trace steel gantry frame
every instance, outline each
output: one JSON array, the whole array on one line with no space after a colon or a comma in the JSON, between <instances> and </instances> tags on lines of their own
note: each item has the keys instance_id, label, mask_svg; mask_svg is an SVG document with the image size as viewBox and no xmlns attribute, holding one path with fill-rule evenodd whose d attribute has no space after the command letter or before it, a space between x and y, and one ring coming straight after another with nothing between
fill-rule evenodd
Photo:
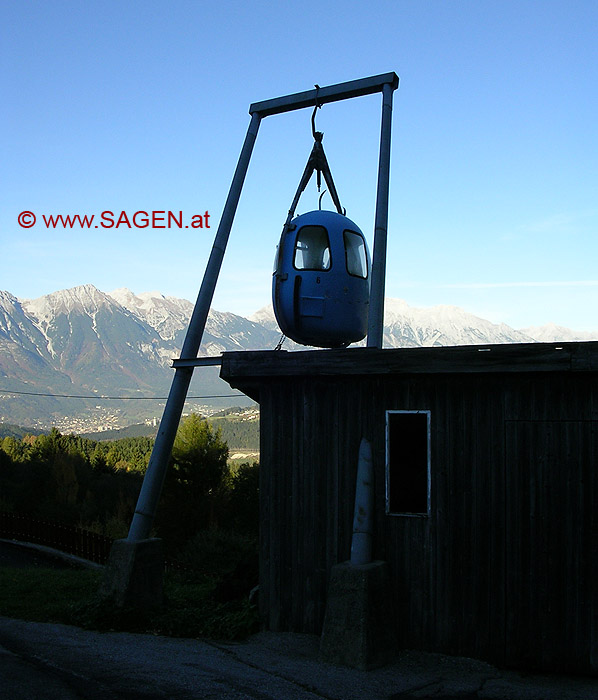
<instances>
[{"instance_id":1,"label":"steel gantry frame","mask_svg":"<svg viewBox=\"0 0 598 700\"><path fill-rule=\"evenodd\" d=\"M229 191L181 352L181 359L173 362L175 373L128 535L127 540L133 542L147 539L150 535L168 464L193 372L194 367L204 363L197 356L231 229L261 121L264 117L366 95L382 92L382 112L371 287L367 346L382 348L389 188L392 105L393 92L398 88L399 78L394 72L323 87L251 104L249 110L251 119Z\"/></svg>"}]
</instances>

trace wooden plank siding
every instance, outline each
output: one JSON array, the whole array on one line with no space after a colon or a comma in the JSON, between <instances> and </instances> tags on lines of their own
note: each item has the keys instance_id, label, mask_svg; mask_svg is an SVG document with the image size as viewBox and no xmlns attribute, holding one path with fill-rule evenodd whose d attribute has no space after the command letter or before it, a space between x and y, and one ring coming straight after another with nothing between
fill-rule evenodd
<instances>
[{"instance_id":1,"label":"wooden plank siding","mask_svg":"<svg viewBox=\"0 0 598 700\"><path fill-rule=\"evenodd\" d=\"M514 667L598 673L598 515L598 343L497 346L481 353L479 347L394 350L361 349L338 351L224 353L220 376L261 403L261 461L260 608L264 625L271 630L320 633L324 615L331 566L349 558L358 449L362 435L371 440L375 473L375 522L374 557L388 562L393 590L392 613L401 646L475 657ZM385 509L385 418L387 410L431 411L431 516L386 515Z\"/></svg>"},{"instance_id":2,"label":"wooden plank siding","mask_svg":"<svg viewBox=\"0 0 598 700\"><path fill-rule=\"evenodd\" d=\"M509 604L507 623L508 646L506 656L507 663L522 662L528 668L584 671L587 664L578 647L590 649L592 641L591 599L592 595L591 526L592 509L591 472L598 461L598 423L593 421L509 421L506 425L506 456L508 465L506 491L507 526L506 593Z\"/></svg>"}]
</instances>

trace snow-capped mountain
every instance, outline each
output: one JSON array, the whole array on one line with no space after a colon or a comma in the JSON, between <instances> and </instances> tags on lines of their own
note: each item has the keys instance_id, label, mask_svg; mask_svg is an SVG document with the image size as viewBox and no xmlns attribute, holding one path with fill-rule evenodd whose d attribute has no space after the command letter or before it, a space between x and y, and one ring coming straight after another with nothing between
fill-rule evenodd
<instances>
[{"instance_id":1,"label":"snow-capped mountain","mask_svg":"<svg viewBox=\"0 0 598 700\"><path fill-rule=\"evenodd\" d=\"M172 379L171 360L179 356L193 307L190 301L165 296L158 292L135 294L124 287L107 294L89 284L28 300L20 300L7 292L0 292L0 420L30 425L39 418L81 412L86 403L52 396L57 394L98 396L107 395L134 397L165 394ZM598 339L598 333L579 333L552 325L518 330L477 317L457 307L441 306L417 309L398 299L387 299L385 306L384 347L404 347ZM271 305L257 311L250 319L211 309L199 355L217 355L224 351L275 348L281 336ZM199 394L230 394L230 387L219 380L215 368L195 373L194 380ZM288 339L283 348L291 351L299 346Z\"/></svg>"},{"instance_id":2,"label":"snow-capped mountain","mask_svg":"<svg viewBox=\"0 0 598 700\"><path fill-rule=\"evenodd\" d=\"M34 327L43 336L44 342L38 345L39 352L48 356L56 369L68 375L73 383L79 386L104 391L110 390L150 388L155 382L155 364L166 369L168 356L172 357L173 349L166 346L155 329L107 295L91 285L85 285L43 296L37 299L22 301L22 307Z\"/></svg>"},{"instance_id":3,"label":"snow-capped mountain","mask_svg":"<svg viewBox=\"0 0 598 700\"><path fill-rule=\"evenodd\" d=\"M412 307L401 299L385 298L383 347L388 348L444 346L486 344L500 344L534 342L535 338L529 333L516 330L504 324L496 324L476 316L458 307L450 306L437 306L425 308ZM255 322L265 327L279 332L272 306L268 305L257 312L250 318ZM289 350L294 344L287 341L284 347ZM365 341L357 344L362 345Z\"/></svg>"},{"instance_id":4,"label":"snow-capped mountain","mask_svg":"<svg viewBox=\"0 0 598 700\"><path fill-rule=\"evenodd\" d=\"M109 296L123 307L142 319L157 331L161 338L165 340L175 340L186 329L193 310L193 305L190 301L165 296L158 292L147 292L136 295L130 290L126 288L122 288L109 292Z\"/></svg>"},{"instance_id":5,"label":"snow-capped mountain","mask_svg":"<svg viewBox=\"0 0 598 700\"><path fill-rule=\"evenodd\" d=\"M109 294L112 298L156 330L163 340L171 340L177 348L181 349L194 305L187 300L164 296L158 292L144 293L137 295L124 287ZM225 351L249 349L266 349L275 346L280 333L274 332L260 324L234 314L210 309L199 355L215 355Z\"/></svg>"},{"instance_id":6,"label":"snow-capped mountain","mask_svg":"<svg viewBox=\"0 0 598 700\"><path fill-rule=\"evenodd\" d=\"M537 327L535 326L522 329L522 332L539 342L562 342L593 341L598 340L598 331L576 331L551 323L543 326Z\"/></svg>"},{"instance_id":7,"label":"snow-capped mountain","mask_svg":"<svg viewBox=\"0 0 598 700\"><path fill-rule=\"evenodd\" d=\"M180 356L183 340L193 308L191 302L153 292L136 295L126 288L107 294L92 285L83 285L34 299L20 300L7 292L0 292L0 420L32 426L44 421L51 423L70 415L97 409L102 396L122 396L134 398L166 395L172 378L171 360ZM226 350L256 349L274 347L280 335L240 316L211 310L200 350L201 355L214 355ZM195 373L191 393L197 395L231 394L231 388L219 379L217 368L211 367ZM131 414L143 406L140 402L130 402L117 409ZM82 400L66 397L97 396L98 400ZM110 410L119 404L110 403ZM156 402L156 413L161 413Z\"/></svg>"},{"instance_id":8,"label":"snow-capped mountain","mask_svg":"<svg viewBox=\"0 0 598 700\"><path fill-rule=\"evenodd\" d=\"M0 295L0 338L13 350L0 356L0 369L8 377L5 365L7 357L26 352L33 370L28 381L35 384L38 377L39 361L44 361L50 369L67 376L73 385L103 392L123 393L126 389L137 391L167 385L172 375L170 368L172 359L178 357L193 308L191 302L153 292L136 295L124 288L107 294L90 284L59 291L33 300L19 300L5 291ZM226 350L253 349L274 347L278 339L278 334L237 315L212 310L209 315L199 355L218 354Z\"/></svg>"},{"instance_id":9,"label":"snow-capped mountain","mask_svg":"<svg viewBox=\"0 0 598 700\"><path fill-rule=\"evenodd\" d=\"M43 354L44 342L43 333L35 325L20 301L8 292L0 291L0 339L6 342L13 342L27 351Z\"/></svg>"},{"instance_id":10,"label":"snow-capped mountain","mask_svg":"<svg viewBox=\"0 0 598 700\"><path fill-rule=\"evenodd\" d=\"M69 378L53 366L45 337L27 313L22 304L17 298L7 292L0 292L0 387L13 383L21 387L33 381L40 382L42 386L53 384L64 388L70 384Z\"/></svg>"},{"instance_id":11,"label":"snow-capped mountain","mask_svg":"<svg viewBox=\"0 0 598 700\"><path fill-rule=\"evenodd\" d=\"M271 330L279 332L279 327L275 317L272 305L270 304L255 312L250 318L250 320Z\"/></svg>"},{"instance_id":12,"label":"snow-capped mountain","mask_svg":"<svg viewBox=\"0 0 598 700\"><path fill-rule=\"evenodd\" d=\"M385 299L384 331L383 347L420 347L459 345L522 343L535 341L530 335L512 328L504 324L496 324L476 316L458 307L441 305L427 308L411 308L405 301L397 299Z\"/></svg>"}]
</instances>

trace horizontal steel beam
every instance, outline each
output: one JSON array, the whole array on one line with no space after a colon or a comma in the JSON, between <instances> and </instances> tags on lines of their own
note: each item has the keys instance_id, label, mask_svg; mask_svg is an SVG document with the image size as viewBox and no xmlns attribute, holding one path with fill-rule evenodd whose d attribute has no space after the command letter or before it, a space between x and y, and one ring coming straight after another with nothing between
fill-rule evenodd
<instances>
[{"instance_id":1,"label":"horizontal steel beam","mask_svg":"<svg viewBox=\"0 0 598 700\"><path fill-rule=\"evenodd\" d=\"M399 85L399 77L393 72L360 79L346 82L276 98L251 104L249 110L250 114L258 113L261 118L272 115L313 106L376 93L383 90L384 85L390 85L394 91Z\"/></svg>"},{"instance_id":2,"label":"horizontal steel beam","mask_svg":"<svg viewBox=\"0 0 598 700\"><path fill-rule=\"evenodd\" d=\"M205 366L217 366L222 364L222 356L210 356L208 357L200 357L189 359L172 359L172 368L192 367Z\"/></svg>"}]
</instances>

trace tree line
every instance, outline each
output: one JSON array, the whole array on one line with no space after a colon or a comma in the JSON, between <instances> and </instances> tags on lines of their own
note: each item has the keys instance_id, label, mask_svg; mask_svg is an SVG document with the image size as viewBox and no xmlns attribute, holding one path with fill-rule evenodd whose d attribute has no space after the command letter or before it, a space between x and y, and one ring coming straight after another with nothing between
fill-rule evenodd
<instances>
[{"instance_id":1,"label":"tree line","mask_svg":"<svg viewBox=\"0 0 598 700\"><path fill-rule=\"evenodd\" d=\"M109 442L100 442L73 435L62 435L55 427L48 435L26 435L22 438L6 437L0 440L0 510L87 528L114 538L126 536L154 442L150 437L125 438ZM218 528L246 534L258 534L258 465L247 463L235 468L228 464L228 446L220 431L198 415L192 414L182 420L177 434L156 520L154 535L163 538L167 547L178 549L201 531Z\"/></svg>"}]
</instances>

